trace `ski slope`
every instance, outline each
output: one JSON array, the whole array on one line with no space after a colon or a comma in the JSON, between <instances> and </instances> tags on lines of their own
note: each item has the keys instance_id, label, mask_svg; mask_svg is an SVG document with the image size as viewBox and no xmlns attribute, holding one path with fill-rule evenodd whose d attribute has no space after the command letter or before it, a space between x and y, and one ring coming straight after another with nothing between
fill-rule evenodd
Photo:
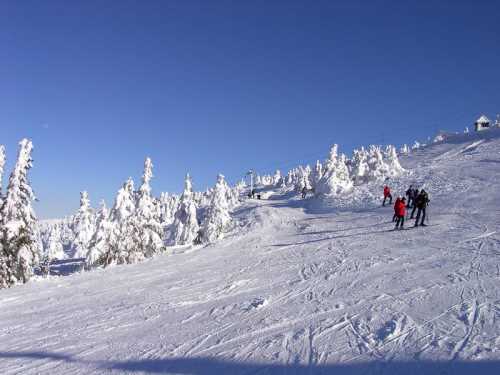
<instances>
[{"instance_id":1,"label":"ski slope","mask_svg":"<svg viewBox=\"0 0 500 375\"><path fill-rule=\"evenodd\" d=\"M179 248L139 264L85 272L74 272L74 264L60 264L60 275L0 291L0 374L6 374L401 374L500 374L500 133L496 129L482 134L458 136L444 143L426 147L402 159L402 164L410 173L391 183L394 193L405 191L410 183L425 187L430 194L429 227L406 229L393 232L392 207L380 207L382 186L375 184L363 187L353 195L334 202L313 199L299 200L295 195L269 191L267 200L249 200L235 212L237 226L229 237L215 245L202 248Z\"/></svg>"}]
</instances>

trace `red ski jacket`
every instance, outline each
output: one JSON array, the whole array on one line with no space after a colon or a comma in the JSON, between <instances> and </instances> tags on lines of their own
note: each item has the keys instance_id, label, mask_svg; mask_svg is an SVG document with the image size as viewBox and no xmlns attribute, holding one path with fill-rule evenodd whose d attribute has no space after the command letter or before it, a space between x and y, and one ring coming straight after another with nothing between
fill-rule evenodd
<instances>
[{"instance_id":1,"label":"red ski jacket","mask_svg":"<svg viewBox=\"0 0 500 375\"><path fill-rule=\"evenodd\" d=\"M395 212L397 216L405 216L406 214L406 206L404 201L400 200L400 201L396 203L395 208Z\"/></svg>"},{"instance_id":2,"label":"red ski jacket","mask_svg":"<svg viewBox=\"0 0 500 375\"><path fill-rule=\"evenodd\" d=\"M400 198L397 198L394 205L394 209L396 216L397 214L398 205L401 201L401 199Z\"/></svg>"},{"instance_id":3,"label":"red ski jacket","mask_svg":"<svg viewBox=\"0 0 500 375\"><path fill-rule=\"evenodd\" d=\"M384 189L384 197L388 197L390 194L390 188L387 186L385 186Z\"/></svg>"}]
</instances>

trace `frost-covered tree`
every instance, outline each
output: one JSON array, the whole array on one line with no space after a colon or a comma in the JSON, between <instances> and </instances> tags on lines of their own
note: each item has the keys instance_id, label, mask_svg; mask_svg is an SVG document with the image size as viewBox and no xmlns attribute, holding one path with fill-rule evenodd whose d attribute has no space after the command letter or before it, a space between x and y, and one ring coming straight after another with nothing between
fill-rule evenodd
<instances>
[{"instance_id":1,"label":"frost-covered tree","mask_svg":"<svg viewBox=\"0 0 500 375\"><path fill-rule=\"evenodd\" d=\"M389 144L386 148L384 155L385 157L385 161L388 168L388 174L387 172L388 177L396 177L401 175L404 171L404 170L400 164L395 146Z\"/></svg>"},{"instance_id":2,"label":"frost-covered tree","mask_svg":"<svg viewBox=\"0 0 500 375\"><path fill-rule=\"evenodd\" d=\"M163 250L164 246L163 239L163 229L160 222L160 218L156 215L157 213L151 193L151 189L150 182L153 176L152 170L153 166L150 158L146 158L144 165L144 171L141 185L137 194L137 202L135 211L140 229L137 247L142 252L145 257L150 257Z\"/></svg>"},{"instance_id":3,"label":"frost-covered tree","mask_svg":"<svg viewBox=\"0 0 500 375\"><path fill-rule=\"evenodd\" d=\"M467 127L465 127L464 132L464 134L469 134L469 128Z\"/></svg>"},{"instance_id":4,"label":"frost-covered tree","mask_svg":"<svg viewBox=\"0 0 500 375\"><path fill-rule=\"evenodd\" d=\"M105 263L104 255L110 251L113 232L113 225L110 220L110 215L108 210L104 201L102 201L100 208L97 213L96 228L89 245L89 249L86 255L85 263L87 267L91 267L99 265L104 265Z\"/></svg>"},{"instance_id":5,"label":"frost-covered tree","mask_svg":"<svg viewBox=\"0 0 500 375\"><path fill-rule=\"evenodd\" d=\"M421 146L420 142L416 141L415 141L412 147L412 150L416 150L420 148L421 148Z\"/></svg>"},{"instance_id":6,"label":"frost-covered tree","mask_svg":"<svg viewBox=\"0 0 500 375\"><path fill-rule=\"evenodd\" d=\"M208 208L205 220L202 227L202 241L206 243L210 243L222 238L230 225L231 219L229 212L229 207L227 199L227 189L223 174L219 174L216 185L213 190L211 202Z\"/></svg>"},{"instance_id":7,"label":"frost-covered tree","mask_svg":"<svg viewBox=\"0 0 500 375\"><path fill-rule=\"evenodd\" d=\"M388 176L389 172L389 166L385 163L384 159L383 154L379 146L370 145L369 150L369 156L368 161L369 169L368 176L369 180L374 181L382 179Z\"/></svg>"},{"instance_id":8,"label":"frost-covered tree","mask_svg":"<svg viewBox=\"0 0 500 375\"><path fill-rule=\"evenodd\" d=\"M130 177L118 191L115 202L110 214L111 228L106 250L100 262L105 266L117 264L131 263L137 258L134 238L137 236L138 226L135 219L135 199L134 182Z\"/></svg>"},{"instance_id":9,"label":"frost-covered tree","mask_svg":"<svg viewBox=\"0 0 500 375\"><path fill-rule=\"evenodd\" d=\"M37 219L32 206L35 197L28 179L28 173L32 166L31 154L33 146L31 141L24 139L19 143L20 147L16 164L10 176L5 196L0 211L0 288L11 286L17 282L27 282L32 275L34 266L38 264L42 248Z\"/></svg>"},{"instance_id":10,"label":"frost-covered tree","mask_svg":"<svg viewBox=\"0 0 500 375\"><path fill-rule=\"evenodd\" d=\"M319 160L317 160L313 171L312 172L311 179L313 188L316 189L319 181L320 181L323 175L323 166Z\"/></svg>"},{"instance_id":11,"label":"frost-covered tree","mask_svg":"<svg viewBox=\"0 0 500 375\"><path fill-rule=\"evenodd\" d=\"M410 153L410 149L408 145L406 144L404 144L400 149L400 154L403 155L409 155Z\"/></svg>"},{"instance_id":12,"label":"frost-covered tree","mask_svg":"<svg viewBox=\"0 0 500 375\"><path fill-rule=\"evenodd\" d=\"M362 146L361 149L354 150L351 165L351 175L354 185L360 185L368 181L368 176L369 170L368 159L368 155L365 149Z\"/></svg>"},{"instance_id":13,"label":"frost-covered tree","mask_svg":"<svg viewBox=\"0 0 500 375\"><path fill-rule=\"evenodd\" d=\"M316 188L316 194L321 195L334 196L344 194L352 190L353 185L346 162L347 160L346 156L342 154L338 157L338 146L333 144L328 158L325 162L325 168L324 173Z\"/></svg>"},{"instance_id":14,"label":"frost-covered tree","mask_svg":"<svg viewBox=\"0 0 500 375\"><path fill-rule=\"evenodd\" d=\"M273 185L278 186L281 184L282 177L281 172L280 170L276 170L274 175L273 178Z\"/></svg>"},{"instance_id":15,"label":"frost-covered tree","mask_svg":"<svg viewBox=\"0 0 500 375\"><path fill-rule=\"evenodd\" d=\"M199 226L197 219L197 214L195 202L193 198L192 181L188 173L185 180L185 187L182 196L181 195L179 206L175 216L170 240L171 244L180 245L190 244L198 240Z\"/></svg>"},{"instance_id":16,"label":"frost-covered tree","mask_svg":"<svg viewBox=\"0 0 500 375\"><path fill-rule=\"evenodd\" d=\"M75 236L72 246L72 250L71 252L74 258L85 258L89 249L90 242L95 231L93 211L90 205L90 200L86 191L82 191L80 194L80 206L78 211L74 217L73 228Z\"/></svg>"},{"instance_id":17,"label":"frost-covered tree","mask_svg":"<svg viewBox=\"0 0 500 375\"><path fill-rule=\"evenodd\" d=\"M61 239L61 224L57 223L52 225L51 225L47 241L47 245L44 254L47 262L50 262L54 260L60 260L65 258L66 256L64 252L63 245Z\"/></svg>"},{"instance_id":18,"label":"frost-covered tree","mask_svg":"<svg viewBox=\"0 0 500 375\"><path fill-rule=\"evenodd\" d=\"M2 200L2 195L3 197L2 188L2 184L3 180L2 180L4 172L4 168L6 160L5 147L2 145L0 145L0 206L1 208Z\"/></svg>"}]
</instances>

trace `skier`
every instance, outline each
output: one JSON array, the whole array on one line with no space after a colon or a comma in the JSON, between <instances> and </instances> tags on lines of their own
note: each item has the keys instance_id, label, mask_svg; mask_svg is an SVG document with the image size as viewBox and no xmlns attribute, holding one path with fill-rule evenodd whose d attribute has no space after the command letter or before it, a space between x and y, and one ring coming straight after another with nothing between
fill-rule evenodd
<instances>
[{"instance_id":1,"label":"skier","mask_svg":"<svg viewBox=\"0 0 500 375\"><path fill-rule=\"evenodd\" d=\"M305 199L307 195L307 188L305 187L303 187L302 192L302 199Z\"/></svg>"},{"instance_id":2,"label":"skier","mask_svg":"<svg viewBox=\"0 0 500 375\"><path fill-rule=\"evenodd\" d=\"M401 198L398 196L395 202L394 207L394 213L393 217L392 222L396 222L398 209L398 206L401 201Z\"/></svg>"},{"instance_id":3,"label":"skier","mask_svg":"<svg viewBox=\"0 0 500 375\"><path fill-rule=\"evenodd\" d=\"M406 208L407 207L408 208L412 207L414 198L414 190L411 184L408 190L407 190L405 194L408 199Z\"/></svg>"},{"instance_id":4,"label":"skier","mask_svg":"<svg viewBox=\"0 0 500 375\"><path fill-rule=\"evenodd\" d=\"M389 198L390 200L389 204L392 204L392 197L391 192L389 186L385 185L384 188L384 192L383 190L384 195L383 206L385 206L386 199Z\"/></svg>"},{"instance_id":5,"label":"skier","mask_svg":"<svg viewBox=\"0 0 500 375\"><path fill-rule=\"evenodd\" d=\"M426 217L426 207L430 201L427 193L423 188L420 193L417 197L415 201L415 206L418 209L415 223L415 227L417 227L421 216L422 214L422 219L420 223L421 226L427 226L424 222Z\"/></svg>"},{"instance_id":6,"label":"skier","mask_svg":"<svg viewBox=\"0 0 500 375\"><path fill-rule=\"evenodd\" d=\"M400 200L399 200L395 208L397 218L396 222L395 229L404 229L404 223L406 212L406 200L404 197Z\"/></svg>"},{"instance_id":7,"label":"skier","mask_svg":"<svg viewBox=\"0 0 500 375\"><path fill-rule=\"evenodd\" d=\"M416 209L417 211L416 200L419 195L419 189L415 189L413 190L412 201L412 206L413 208L410 217L411 220L412 218L413 220L414 216Z\"/></svg>"}]
</instances>

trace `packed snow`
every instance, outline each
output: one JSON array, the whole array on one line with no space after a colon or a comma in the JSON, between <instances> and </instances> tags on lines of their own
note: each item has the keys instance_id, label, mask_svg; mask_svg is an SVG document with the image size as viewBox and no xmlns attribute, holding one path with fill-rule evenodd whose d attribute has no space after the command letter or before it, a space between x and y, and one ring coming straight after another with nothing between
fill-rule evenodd
<instances>
[{"instance_id":1,"label":"packed snow","mask_svg":"<svg viewBox=\"0 0 500 375\"><path fill-rule=\"evenodd\" d=\"M83 271L83 260L63 259L53 263L49 277L35 276L30 283L0 290L0 373L7 374L295 374L500 374L500 190L500 130L493 129L485 133L448 136L425 146L404 147L398 161L395 149L374 147L356 151L350 161L332 149L326 163L311 168L299 167L290 173L258 176L256 191L263 199L246 199L236 205L233 190L226 190L223 177L219 177L213 196L194 194L189 175L176 215L169 207L178 205L178 199L163 194L155 216L150 198L148 162L143 176L142 201L145 222L159 216L182 224L171 229L177 245L140 262ZM392 206L381 207L383 185L390 185L394 197L403 194L411 184L429 192L428 227L412 228L413 220L405 222L406 230L394 231ZM122 187L110 216L128 218L134 208L131 180ZM100 254L109 224L101 207L93 238L84 237ZM204 199L207 206L207 244L191 244L199 229L196 208ZM301 200L300 192L320 186L319 190ZM61 248L50 244L51 252L60 253ZM346 176L355 171L356 178L350 182ZM240 186L240 199L249 192ZM157 226L149 225L153 238ZM232 225L227 223L230 208Z\"/></svg>"}]
</instances>

